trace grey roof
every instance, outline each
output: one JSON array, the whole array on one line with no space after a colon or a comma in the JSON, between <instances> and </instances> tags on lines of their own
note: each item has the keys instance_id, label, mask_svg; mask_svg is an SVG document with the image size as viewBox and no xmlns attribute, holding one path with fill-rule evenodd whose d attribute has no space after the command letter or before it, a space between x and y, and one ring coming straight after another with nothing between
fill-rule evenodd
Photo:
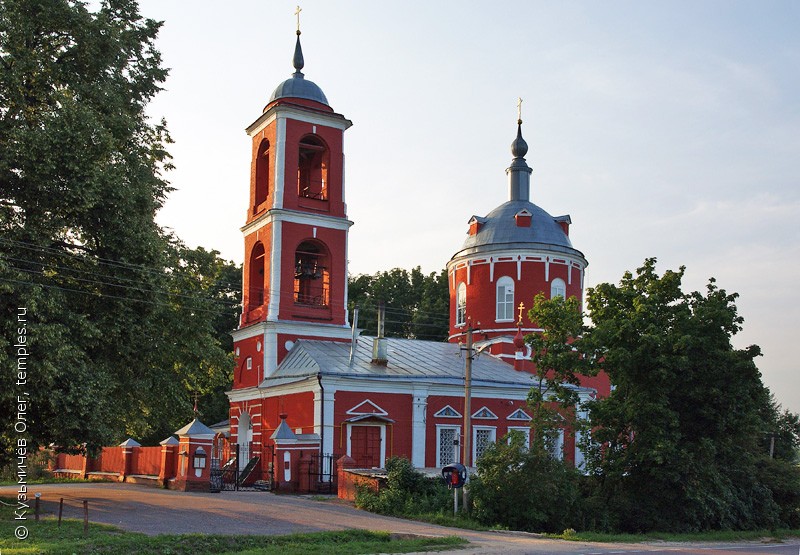
<instances>
[{"instance_id":1,"label":"grey roof","mask_svg":"<svg viewBox=\"0 0 800 555\"><path fill-rule=\"evenodd\" d=\"M270 103L281 98L296 98L312 100L323 104L329 106L327 99L319 86L311 81L304 78L304 74L300 71L304 68L304 61L300 41L300 32L298 29L293 62L295 72L290 79L286 80L277 87L272 94L269 101Z\"/></svg>"},{"instance_id":2,"label":"grey roof","mask_svg":"<svg viewBox=\"0 0 800 555\"><path fill-rule=\"evenodd\" d=\"M276 439L285 440L293 440L297 438L296 434L291 430L286 422L286 420L282 418L280 424L270 437L274 440Z\"/></svg>"},{"instance_id":3,"label":"grey roof","mask_svg":"<svg viewBox=\"0 0 800 555\"><path fill-rule=\"evenodd\" d=\"M506 250L532 248L559 252L583 258L583 254L572 246L571 242L555 218L538 206L527 200L510 200L500 205L489 213L475 235L468 236L461 249L452 258L456 258L464 255ZM531 213L531 227L517 227L515 215L524 209Z\"/></svg>"},{"instance_id":4,"label":"grey roof","mask_svg":"<svg viewBox=\"0 0 800 555\"><path fill-rule=\"evenodd\" d=\"M530 202L530 175L532 170L527 164L524 157L529 147L522 137L521 118L518 122L517 135L511 146L513 158L511 165L506 171L509 179L509 200L493 210L484 218L474 216L470 219L470 223L474 220L480 225L476 234L468 236L462 247L451 259L455 259L464 256L502 251L535 249L577 256L586 263L582 253L574 249L568 236L557 222L571 223L568 215L555 218L538 206ZM515 216L524 210L531 214L531 226L518 226Z\"/></svg>"},{"instance_id":5,"label":"grey roof","mask_svg":"<svg viewBox=\"0 0 800 555\"><path fill-rule=\"evenodd\" d=\"M328 100L320 87L313 82L304 78L303 74L298 72L288 79L280 84L274 91L269 99L269 103L282 98L296 98L312 100L323 104L329 106Z\"/></svg>"},{"instance_id":6,"label":"grey roof","mask_svg":"<svg viewBox=\"0 0 800 555\"><path fill-rule=\"evenodd\" d=\"M169 437L160 442L160 445L178 445L179 441L173 436L169 436Z\"/></svg>"},{"instance_id":7,"label":"grey roof","mask_svg":"<svg viewBox=\"0 0 800 555\"><path fill-rule=\"evenodd\" d=\"M175 435L182 436L215 435L215 432L196 418L188 424L175 432Z\"/></svg>"},{"instance_id":8,"label":"grey roof","mask_svg":"<svg viewBox=\"0 0 800 555\"><path fill-rule=\"evenodd\" d=\"M299 339L273 375L263 380L260 387L272 387L297 378L315 376L349 377L361 379L389 379L408 382L422 382L432 384L463 385L465 362L458 344L408 339L387 338L388 363L384 365L371 364L373 337L358 337L352 365L349 363L350 343ZM474 359L472 369L472 386L499 386L529 388L536 384L536 378L531 374L514 370L511 365L485 352Z\"/></svg>"},{"instance_id":9,"label":"grey roof","mask_svg":"<svg viewBox=\"0 0 800 555\"><path fill-rule=\"evenodd\" d=\"M140 443L131 438L129 438L122 443L118 446L125 447L140 447L141 445Z\"/></svg>"}]
</instances>

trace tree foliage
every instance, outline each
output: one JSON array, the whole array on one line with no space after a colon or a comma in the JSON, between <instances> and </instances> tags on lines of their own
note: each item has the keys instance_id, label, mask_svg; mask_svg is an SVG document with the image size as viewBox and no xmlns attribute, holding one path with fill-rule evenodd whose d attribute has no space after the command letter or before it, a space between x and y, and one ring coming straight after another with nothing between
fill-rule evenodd
<instances>
[{"instance_id":1,"label":"tree foliage","mask_svg":"<svg viewBox=\"0 0 800 555\"><path fill-rule=\"evenodd\" d=\"M63 0L6 0L0 4L0 212L0 308L2 312L0 358L3 369L16 369L18 361L10 347L18 335L17 312L26 311L27 380L23 386L2 387L3 427L0 436L3 447L16 441L10 410L12 397L27 392L30 400L27 439L33 443L55 443L67 449L85 443L91 449L116 442L131 434L140 438L171 432L191 415L191 392L212 392L227 380L230 362L218 328L237 311L230 301L238 286L229 284L231 268L212 252L188 249L162 232L153 219L170 189L163 173L171 168L167 145L171 142L165 124L148 121L144 110L167 76L154 45L160 24L141 17L133 0L107 0L93 13L82 3ZM4 383L15 384L9 370L4 370Z\"/></svg>"},{"instance_id":2,"label":"tree foliage","mask_svg":"<svg viewBox=\"0 0 800 555\"><path fill-rule=\"evenodd\" d=\"M531 449L546 451L546 444L558 430L568 428L574 431L584 428L586 423L578 419L575 409L580 402L576 387L580 385L581 376L595 375L596 371L593 364L594 357L586 357L583 351L583 334L586 330L579 302L576 297L565 298L558 296L549 300L543 293L537 293L528 317L543 331L527 335L525 339L532 351L532 360L535 366L538 384L530 390L527 401L533 412Z\"/></svg>"},{"instance_id":3,"label":"tree foliage","mask_svg":"<svg viewBox=\"0 0 800 555\"><path fill-rule=\"evenodd\" d=\"M405 516L416 516L422 514L440 513L451 507L452 500L447 488L440 478L430 478L418 471L406 457L390 457L385 463L387 474L386 485L376 492L368 487L362 487L358 488L355 501L357 507L366 510L382 514Z\"/></svg>"},{"instance_id":4,"label":"tree foliage","mask_svg":"<svg viewBox=\"0 0 800 555\"><path fill-rule=\"evenodd\" d=\"M770 399L754 360L760 353L757 346L735 350L730 338L741 329L742 319L737 312L734 294L728 294L711 279L705 293L684 293L680 286L684 268L657 276L654 259L648 259L635 275L627 271L618 286L604 283L589 291L588 306L594 326L584 336L589 351L601 353L600 363L615 387L609 398L592 402L591 413L595 444L588 462L597 480L596 507L607 527L626 531L663 530L743 529L781 525L781 510L773 495L772 484L760 470L768 456L763 447L763 435L769 423L763 418Z\"/></svg>"},{"instance_id":5,"label":"tree foliage","mask_svg":"<svg viewBox=\"0 0 800 555\"><path fill-rule=\"evenodd\" d=\"M379 302L384 302L386 313L385 336L437 340L446 340L449 332L449 292L446 270L425 275L418 266L410 271L398 268L370 275L362 274L350 278L348 284L349 309L359 306L359 327L374 336L377 332L377 314Z\"/></svg>"},{"instance_id":6,"label":"tree foliage","mask_svg":"<svg viewBox=\"0 0 800 555\"><path fill-rule=\"evenodd\" d=\"M581 512L581 497L579 487L580 476L577 470L550 456L541 449L525 449L524 440L521 434L511 432L510 441L503 440L489 446L477 463L478 474L470 481L470 495L473 503L472 516L487 525L500 525L511 529L535 532L560 532L568 528L577 528Z\"/></svg>"}]
</instances>

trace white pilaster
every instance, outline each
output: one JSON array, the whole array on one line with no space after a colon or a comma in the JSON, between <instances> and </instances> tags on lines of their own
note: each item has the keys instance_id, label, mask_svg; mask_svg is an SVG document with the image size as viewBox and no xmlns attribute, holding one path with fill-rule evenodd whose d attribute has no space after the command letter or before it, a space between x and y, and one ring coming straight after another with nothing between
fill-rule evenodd
<instances>
[{"instance_id":1,"label":"white pilaster","mask_svg":"<svg viewBox=\"0 0 800 555\"><path fill-rule=\"evenodd\" d=\"M274 179L275 189L275 198L273 208L283 208L284 190L285 157L286 141L286 121L285 117L278 116L276 123L276 158Z\"/></svg>"},{"instance_id":2,"label":"white pilaster","mask_svg":"<svg viewBox=\"0 0 800 555\"><path fill-rule=\"evenodd\" d=\"M270 250L270 266L269 301L267 315L267 321L278 321L279 311L281 296L281 275L282 267L281 263L282 247L282 221L275 221L272 227L272 238Z\"/></svg>"},{"instance_id":3,"label":"white pilaster","mask_svg":"<svg viewBox=\"0 0 800 555\"><path fill-rule=\"evenodd\" d=\"M413 393L412 426L412 464L419 469L425 466L426 428L426 414L428 393L428 389L420 390L415 389Z\"/></svg>"}]
</instances>

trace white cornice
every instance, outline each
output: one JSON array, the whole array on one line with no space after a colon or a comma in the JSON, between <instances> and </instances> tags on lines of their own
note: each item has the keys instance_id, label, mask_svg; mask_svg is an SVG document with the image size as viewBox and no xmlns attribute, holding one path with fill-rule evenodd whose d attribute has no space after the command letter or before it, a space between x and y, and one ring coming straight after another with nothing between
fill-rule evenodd
<instances>
[{"instance_id":1,"label":"white cornice","mask_svg":"<svg viewBox=\"0 0 800 555\"><path fill-rule=\"evenodd\" d=\"M468 266L485 264L515 263L519 262L524 264L534 262L542 263L546 262L549 257L549 264L562 264L564 263L552 261L556 259L567 261L567 265L573 266L583 269L588 265L585 259L558 251L552 251L541 249L528 249L522 248L510 250L472 253L454 258L447 262L446 267L449 275L455 269ZM525 257L536 257L542 260L526 260ZM513 260L506 260L498 261L498 258L508 258L509 256ZM475 263L476 259L483 262ZM523 258L518 260L518 256Z\"/></svg>"},{"instance_id":2,"label":"white cornice","mask_svg":"<svg viewBox=\"0 0 800 555\"><path fill-rule=\"evenodd\" d=\"M270 209L258 218L247 224L240 229L244 235L248 235L268 225L278 222L288 222L340 230L348 230L353 224L353 222L345 218L320 214L315 214L287 209Z\"/></svg>"},{"instance_id":3,"label":"white cornice","mask_svg":"<svg viewBox=\"0 0 800 555\"><path fill-rule=\"evenodd\" d=\"M268 332L291 334L302 336L323 337L337 339L351 339L352 334L352 330L349 326L319 323L300 322L281 320L276 321L262 321L243 328L237 329L230 333L234 341L238 341L261 336Z\"/></svg>"},{"instance_id":4,"label":"white cornice","mask_svg":"<svg viewBox=\"0 0 800 555\"><path fill-rule=\"evenodd\" d=\"M236 402L249 400L258 397L258 388L254 386L251 387L243 388L227 391L226 394L231 402Z\"/></svg>"},{"instance_id":5,"label":"white cornice","mask_svg":"<svg viewBox=\"0 0 800 555\"><path fill-rule=\"evenodd\" d=\"M349 376L328 376L322 375L322 387L327 394L342 391L373 393L379 392L395 394L420 395L419 383L411 381L399 382L397 378L377 379L361 379ZM292 383L260 388L250 387L226 392L231 402L238 402L312 391L316 396L320 391L317 374ZM522 384L514 386L488 386L472 384L472 398L483 398L513 400L526 399L532 385ZM442 384L426 382L427 396L463 397L465 388L460 384ZM582 402L591 399L592 388L583 388L577 387L577 391Z\"/></svg>"},{"instance_id":6,"label":"white cornice","mask_svg":"<svg viewBox=\"0 0 800 555\"><path fill-rule=\"evenodd\" d=\"M343 131L352 126L352 121L346 119L343 115L333 112L320 112L312 109L284 104L278 104L265 112L251 124L246 128L246 132L251 136L259 132L277 118L288 118L313 124L322 125L342 130Z\"/></svg>"},{"instance_id":7,"label":"white cornice","mask_svg":"<svg viewBox=\"0 0 800 555\"><path fill-rule=\"evenodd\" d=\"M334 388L338 391L344 391L365 392L369 393L382 392L397 394L419 395L419 382L410 381L400 382L397 377L382 379L360 379L356 377L332 376L322 375L322 387L327 391L329 387ZM513 400L525 399L532 385L520 384L516 386L486 386L472 384L472 397L482 397ZM464 397L464 384L444 384L425 382L428 396L437 395L441 396Z\"/></svg>"},{"instance_id":8,"label":"white cornice","mask_svg":"<svg viewBox=\"0 0 800 555\"><path fill-rule=\"evenodd\" d=\"M274 122L278 116L276 112L272 112L263 114L258 120L246 128L248 135L252 137Z\"/></svg>"}]
</instances>

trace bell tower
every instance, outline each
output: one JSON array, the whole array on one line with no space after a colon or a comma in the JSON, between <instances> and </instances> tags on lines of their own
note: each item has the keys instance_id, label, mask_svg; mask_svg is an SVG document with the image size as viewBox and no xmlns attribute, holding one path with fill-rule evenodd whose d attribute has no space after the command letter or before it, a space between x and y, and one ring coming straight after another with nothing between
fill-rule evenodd
<instances>
[{"instance_id":1,"label":"bell tower","mask_svg":"<svg viewBox=\"0 0 800 555\"><path fill-rule=\"evenodd\" d=\"M252 142L250 192L243 232L245 252L243 275L243 303L239 328L232 333L237 360L234 375L234 389L254 387L271 374L299 338L338 340L350 340L347 310L347 250L348 232L352 222L347 219L344 198L344 167L343 134L353 123L331 108L322 90L302 73L304 63L298 26L293 62L295 72L275 89L262 113L246 130Z\"/></svg>"}]
</instances>

